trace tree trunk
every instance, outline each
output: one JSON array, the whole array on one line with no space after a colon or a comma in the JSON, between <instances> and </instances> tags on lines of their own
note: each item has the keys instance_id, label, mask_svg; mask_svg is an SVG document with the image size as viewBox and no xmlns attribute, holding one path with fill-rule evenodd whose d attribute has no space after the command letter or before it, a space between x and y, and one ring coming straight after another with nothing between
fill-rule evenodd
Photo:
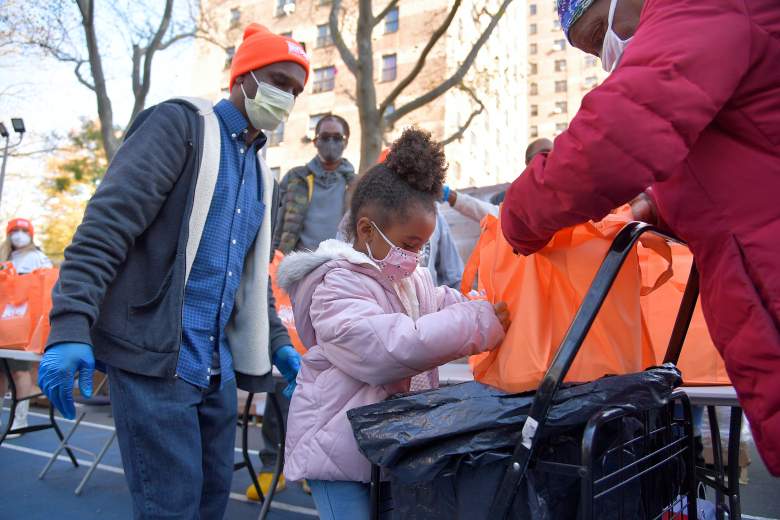
<instances>
[{"instance_id":1,"label":"tree trunk","mask_svg":"<svg viewBox=\"0 0 780 520\"><path fill-rule=\"evenodd\" d=\"M111 161L119 145L118 141L113 132L114 127L112 105L108 93L101 58L98 47L97 38L94 22L94 0L78 0L77 4L82 16L82 24L85 34L91 74L93 79L93 87L96 97L99 118L101 125L101 136L107 159Z\"/></svg>"},{"instance_id":2,"label":"tree trunk","mask_svg":"<svg viewBox=\"0 0 780 520\"><path fill-rule=\"evenodd\" d=\"M360 174L364 172L376 163L382 148L382 137L384 133L383 126L376 110L371 114L365 114L360 109L361 135L361 145L359 169Z\"/></svg>"},{"instance_id":3,"label":"tree trunk","mask_svg":"<svg viewBox=\"0 0 780 520\"><path fill-rule=\"evenodd\" d=\"M372 36L374 21L371 0L359 0L359 14L357 28L357 41L358 73L356 77L356 95L361 125L361 151L359 167L359 173L364 172L374 164L380 152L382 131L382 121L378 109L374 79Z\"/></svg>"}]
</instances>

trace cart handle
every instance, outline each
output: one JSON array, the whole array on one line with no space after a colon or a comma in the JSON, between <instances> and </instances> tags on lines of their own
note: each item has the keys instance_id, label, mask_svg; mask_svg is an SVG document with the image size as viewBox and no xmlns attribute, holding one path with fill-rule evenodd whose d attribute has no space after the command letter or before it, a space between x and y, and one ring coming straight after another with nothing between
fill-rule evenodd
<instances>
[{"instance_id":1,"label":"cart handle","mask_svg":"<svg viewBox=\"0 0 780 520\"><path fill-rule=\"evenodd\" d=\"M548 414L555 396L627 257L643 234L649 232L659 235L667 240L681 244L686 244L672 235L643 222L629 222L615 237L595 277L535 395L528 417L523 427L521 436L491 507L489 518L498 520L506 517L520 481L525 476L529 463L537 448L540 431L544 428ZM664 361L677 363L698 296L698 271L693 263L689 278Z\"/></svg>"}]
</instances>

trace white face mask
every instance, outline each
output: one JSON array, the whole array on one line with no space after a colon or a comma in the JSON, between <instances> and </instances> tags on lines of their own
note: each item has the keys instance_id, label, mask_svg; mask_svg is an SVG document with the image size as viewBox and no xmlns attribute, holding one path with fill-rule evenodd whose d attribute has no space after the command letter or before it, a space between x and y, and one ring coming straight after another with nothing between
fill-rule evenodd
<instances>
[{"instance_id":1,"label":"white face mask","mask_svg":"<svg viewBox=\"0 0 780 520\"><path fill-rule=\"evenodd\" d=\"M11 233L10 238L12 244L14 248L19 249L28 246L31 242L31 238L29 234L23 231L15 231Z\"/></svg>"},{"instance_id":2,"label":"white face mask","mask_svg":"<svg viewBox=\"0 0 780 520\"><path fill-rule=\"evenodd\" d=\"M292 94L283 91L267 83L258 81L252 72L250 73L258 86L256 94L254 98L249 98L246 93L242 83L241 88L245 96L245 106L249 120L252 125L255 129L271 131L275 130L282 122L287 120L295 104L295 98Z\"/></svg>"},{"instance_id":3,"label":"white face mask","mask_svg":"<svg viewBox=\"0 0 780 520\"><path fill-rule=\"evenodd\" d=\"M633 37L623 40L613 31L613 21L617 3L617 0L611 0L608 21L608 28L604 38L602 50L600 56L604 70L611 73L614 69L619 61L626 47Z\"/></svg>"}]
</instances>

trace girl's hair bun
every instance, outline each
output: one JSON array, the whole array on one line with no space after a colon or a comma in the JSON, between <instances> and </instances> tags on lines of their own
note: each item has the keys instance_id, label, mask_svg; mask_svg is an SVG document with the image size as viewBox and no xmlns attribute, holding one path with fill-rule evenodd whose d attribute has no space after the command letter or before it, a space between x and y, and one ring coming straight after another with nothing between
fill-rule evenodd
<instances>
[{"instance_id":1,"label":"girl's hair bun","mask_svg":"<svg viewBox=\"0 0 780 520\"><path fill-rule=\"evenodd\" d=\"M401 136L393 143L385 161L384 165L413 188L420 191L437 195L442 189L448 166L442 144L432 138L431 133L416 127L411 127L404 130Z\"/></svg>"}]
</instances>

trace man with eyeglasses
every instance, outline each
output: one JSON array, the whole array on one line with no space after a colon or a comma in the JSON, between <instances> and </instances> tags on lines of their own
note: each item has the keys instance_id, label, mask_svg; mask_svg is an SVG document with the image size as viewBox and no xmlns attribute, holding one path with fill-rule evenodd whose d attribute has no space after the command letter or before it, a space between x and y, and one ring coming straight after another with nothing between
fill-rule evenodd
<instances>
[{"instance_id":1,"label":"man with eyeglasses","mask_svg":"<svg viewBox=\"0 0 780 520\"><path fill-rule=\"evenodd\" d=\"M322 117L316 125L314 143L318 153L307 165L294 168L287 173L281 182L281 210L274 242L274 246L285 254L299 250L316 250L322 241L336 237L338 226L346 210L346 192L355 177L354 166L342 156L348 142L350 131L348 123L339 115L329 114Z\"/></svg>"}]
</instances>

